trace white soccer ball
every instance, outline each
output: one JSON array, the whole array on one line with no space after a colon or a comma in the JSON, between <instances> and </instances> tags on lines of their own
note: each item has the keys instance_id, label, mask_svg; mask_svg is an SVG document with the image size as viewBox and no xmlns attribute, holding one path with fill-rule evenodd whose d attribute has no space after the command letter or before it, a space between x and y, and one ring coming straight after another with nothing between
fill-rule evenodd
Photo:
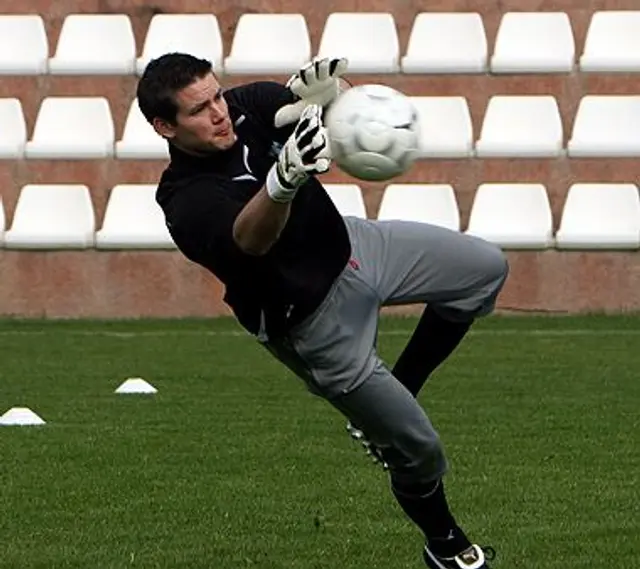
<instances>
[{"instance_id":1,"label":"white soccer ball","mask_svg":"<svg viewBox=\"0 0 640 569\"><path fill-rule=\"evenodd\" d=\"M379 181L388 180L407 171L416 160L418 153L419 129L418 112L407 96L391 87L375 84L354 86L343 93L333 102L326 115L324 122L328 132L333 160L337 166L350 175L362 180L371 181Z\"/></svg>"}]
</instances>

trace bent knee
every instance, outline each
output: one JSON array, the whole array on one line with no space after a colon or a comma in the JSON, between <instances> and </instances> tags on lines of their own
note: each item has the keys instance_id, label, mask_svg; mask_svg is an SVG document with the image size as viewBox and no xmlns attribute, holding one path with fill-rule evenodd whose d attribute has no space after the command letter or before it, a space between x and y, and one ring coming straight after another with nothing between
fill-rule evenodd
<instances>
[{"instance_id":1,"label":"bent knee","mask_svg":"<svg viewBox=\"0 0 640 569\"><path fill-rule=\"evenodd\" d=\"M485 248L484 254L482 258L482 271L485 277L488 295L495 294L500 291L506 280L509 272L509 266L506 256L500 247L492 243L487 242Z\"/></svg>"},{"instance_id":2,"label":"bent knee","mask_svg":"<svg viewBox=\"0 0 640 569\"><path fill-rule=\"evenodd\" d=\"M439 478L447 471L447 463L442 443L438 436L431 435L419 440L405 441L391 448L384 449L383 453L385 460L388 464L393 479L402 484L411 485L429 482Z\"/></svg>"}]
</instances>

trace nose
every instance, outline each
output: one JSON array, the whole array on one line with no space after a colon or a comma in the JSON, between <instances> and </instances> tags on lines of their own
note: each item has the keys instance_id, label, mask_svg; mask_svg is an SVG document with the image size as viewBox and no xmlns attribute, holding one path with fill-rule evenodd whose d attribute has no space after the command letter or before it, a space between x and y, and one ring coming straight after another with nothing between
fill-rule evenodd
<instances>
[{"instance_id":1,"label":"nose","mask_svg":"<svg viewBox=\"0 0 640 569\"><path fill-rule=\"evenodd\" d=\"M226 114L223 105L214 102L210 107L211 111L211 118L213 123L217 124L225 120Z\"/></svg>"}]
</instances>

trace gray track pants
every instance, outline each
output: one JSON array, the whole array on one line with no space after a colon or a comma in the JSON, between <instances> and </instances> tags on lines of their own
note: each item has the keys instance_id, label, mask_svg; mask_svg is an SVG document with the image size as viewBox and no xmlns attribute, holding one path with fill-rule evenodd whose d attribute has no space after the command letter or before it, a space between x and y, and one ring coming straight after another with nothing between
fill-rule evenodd
<instances>
[{"instance_id":1,"label":"gray track pants","mask_svg":"<svg viewBox=\"0 0 640 569\"><path fill-rule=\"evenodd\" d=\"M427 302L444 318L464 321L488 314L494 307L496 298L507 276L507 263L499 248L480 239L423 223L366 220L345 218L352 245L352 258L319 308L309 317L293 329L288 338L277 342L267 342L266 347L301 378L312 392L325 398L362 430L383 451L394 480L411 484L433 481L445 473L447 464L439 437L419 403L394 377L375 351L380 306Z\"/></svg>"}]
</instances>

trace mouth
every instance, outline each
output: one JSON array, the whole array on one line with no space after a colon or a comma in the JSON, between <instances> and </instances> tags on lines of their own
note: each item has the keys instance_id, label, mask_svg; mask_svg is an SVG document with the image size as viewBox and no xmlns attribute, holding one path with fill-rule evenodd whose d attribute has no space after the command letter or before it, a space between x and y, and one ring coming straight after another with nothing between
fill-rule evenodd
<instances>
[{"instance_id":1,"label":"mouth","mask_svg":"<svg viewBox=\"0 0 640 569\"><path fill-rule=\"evenodd\" d=\"M225 137L229 135L231 131L231 124L228 122L226 122L226 126L220 129L216 130L215 135L215 136L220 137Z\"/></svg>"}]
</instances>

